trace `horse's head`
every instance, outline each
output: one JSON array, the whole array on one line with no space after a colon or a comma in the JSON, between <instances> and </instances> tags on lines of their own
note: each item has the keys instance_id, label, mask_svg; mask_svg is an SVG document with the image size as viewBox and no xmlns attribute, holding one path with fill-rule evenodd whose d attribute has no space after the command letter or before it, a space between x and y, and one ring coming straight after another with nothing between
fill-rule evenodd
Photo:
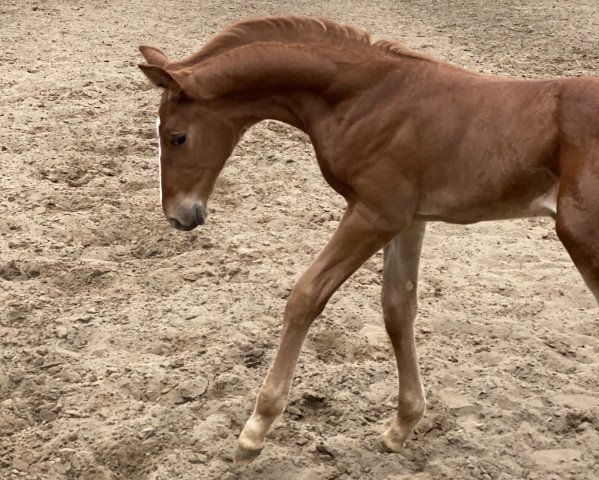
<instances>
[{"instance_id":1,"label":"horse's head","mask_svg":"<svg viewBox=\"0 0 599 480\"><path fill-rule=\"evenodd\" d=\"M185 72L168 70L169 61L161 50L150 47L139 47L148 64L138 65L153 84L164 89L157 122L157 127L159 140L161 201L164 214L173 227L182 230L190 230L204 223L207 215L207 203L217 178L226 161L241 136L242 127L213 102L202 99L194 89Z\"/></svg>"}]
</instances>

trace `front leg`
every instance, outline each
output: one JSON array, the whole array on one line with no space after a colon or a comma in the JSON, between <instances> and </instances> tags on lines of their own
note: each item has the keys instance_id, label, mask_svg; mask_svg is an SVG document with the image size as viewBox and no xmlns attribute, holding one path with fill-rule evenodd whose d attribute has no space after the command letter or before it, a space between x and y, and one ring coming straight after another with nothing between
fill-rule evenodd
<instances>
[{"instance_id":1,"label":"front leg","mask_svg":"<svg viewBox=\"0 0 599 480\"><path fill-rule=\"evenodd\" d=\"M314 262L300 278L294 287L288 300L284 314L282 334L276 355L258 395L254 411L241 432L235 459L237 464L246 464L252 461L260 452L264 446L266 435L276 418L282 414L285 408L295 368L303 342L314 319L321 313L330 297L352 273L356 271L365 261L385 245L403 226L398 225L383 232L373 226L371 212L361 204L354 204L349 207L330 240Z\"/></svg>"}]
</instances>

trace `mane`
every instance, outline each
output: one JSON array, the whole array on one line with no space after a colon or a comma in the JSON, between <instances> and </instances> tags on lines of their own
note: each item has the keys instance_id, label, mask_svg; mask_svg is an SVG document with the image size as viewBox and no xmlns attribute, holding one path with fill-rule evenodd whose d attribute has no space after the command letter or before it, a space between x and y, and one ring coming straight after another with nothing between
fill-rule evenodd
<instances>
[{"instance_id":1,"label":"mane","mask_svg":"<svg viewBox=\"0 0 599 480\"><path fill-rule=\"evenodd\" d=\"M178 62L174 62L173 66L182 67L192 66L206 59L220 55L236 48L255 43L263 43L267 42L287 44L298 44L325 43L347 47L352 46L359 49L373 49L384 54L395 57L408 57L432 60L428 56L411 50L398 41L380 40L373 43L369 33L364 30L355 27L339 24L328 19L310 17L282 16L242 21L231 26L215 37L196 53Z\"/></svg>"}]
</instances>

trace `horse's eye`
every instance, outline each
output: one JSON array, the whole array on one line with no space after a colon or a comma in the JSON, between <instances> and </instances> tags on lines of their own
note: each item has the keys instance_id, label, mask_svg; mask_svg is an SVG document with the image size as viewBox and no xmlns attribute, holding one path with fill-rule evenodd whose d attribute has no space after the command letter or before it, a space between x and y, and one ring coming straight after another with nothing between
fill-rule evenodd
<instances>
[{"instance_id":1,"label":"horse's eye","mask_svg":"<svg viewBox=\"0 0 599 480\"><path fill-rule=\"evenodd\" d=\"M172 136L170 141L171 145L176 147L179 146L183 145L186 141L186 134L176 134Z\"/></svg>"}]
</instances>

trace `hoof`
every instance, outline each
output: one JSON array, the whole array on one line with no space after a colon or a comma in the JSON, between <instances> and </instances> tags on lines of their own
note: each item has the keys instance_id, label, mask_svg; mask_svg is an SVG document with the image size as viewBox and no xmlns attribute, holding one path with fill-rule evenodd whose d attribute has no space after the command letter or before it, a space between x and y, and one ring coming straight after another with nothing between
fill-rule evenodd
<instances>
[{"instance_id":1,"label":"hoof","mask_svg":"<svg viewBox=\"0 0 599 480\"><path fill-rule=\"evenodd\" d=\"M244 466L249 464L259 456L262 450L263 449L249 449L238 444L235 455L235 466Z\"/></svg>"},{"instance_id":2,"label":"hoof","mask_svg":"<svg viewBox=\"0 0 599 480\"><path fill-rule=\"evenodd\" d=\"M378 446L380 453L398 453L402 450L403 446L403 442L401 443L391 441L387 436L383 436L378 443Z\"/></svg>"},{"instance_id":3,"label":"hoof","mask_svg":"<svg viewBox=\"0 0 599 480\"><path fill-rule=\"evenodd\" d=\"M384 440L381 439L377 441L375 449L377 453L387 454L391 453L395 453L385 444Z\"/></svg>"}]
</instances>

